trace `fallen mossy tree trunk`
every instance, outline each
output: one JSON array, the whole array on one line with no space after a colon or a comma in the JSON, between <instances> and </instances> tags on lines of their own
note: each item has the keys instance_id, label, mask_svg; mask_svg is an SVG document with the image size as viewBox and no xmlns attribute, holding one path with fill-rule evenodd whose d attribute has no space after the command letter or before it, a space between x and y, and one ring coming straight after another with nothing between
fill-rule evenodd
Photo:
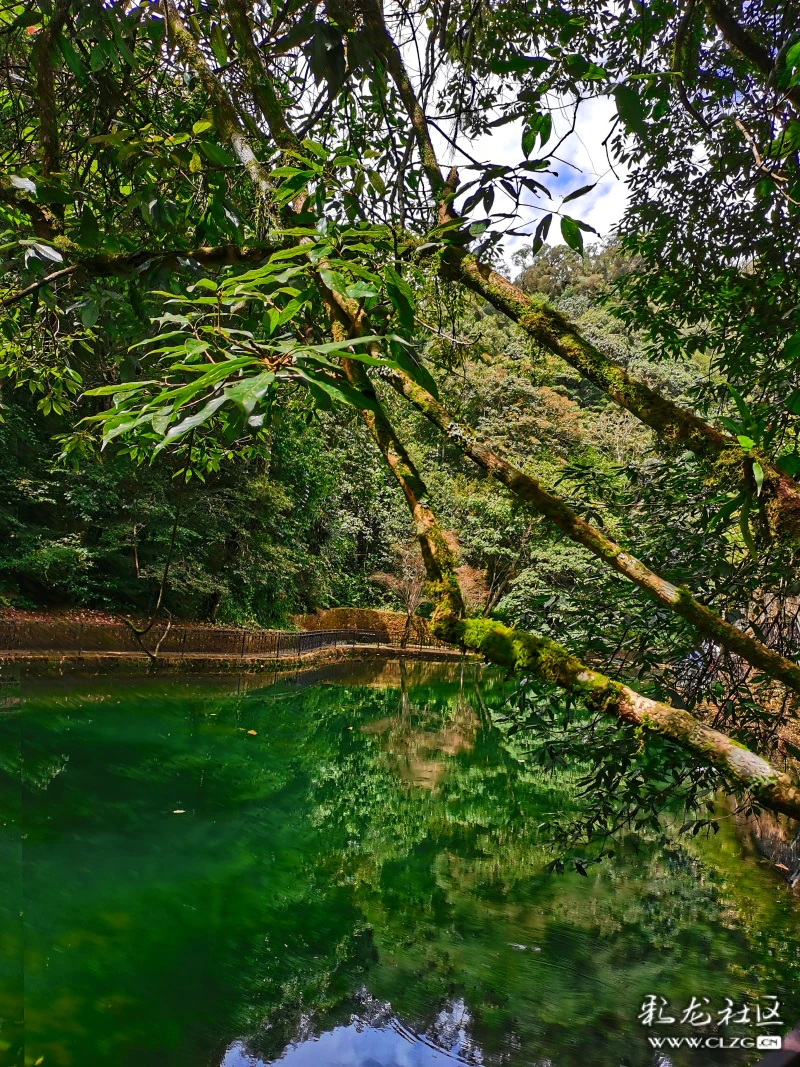
<instances>
[{"instance_id":1,"label":"fallen mossy tree trunk","mask_svg":"<svg viewBox=\"0 0 800 1067\"><path fill-rule=\"evenodd\" d=\"M420 474L380 403L373 384L359 360L342 358L341 363L350 384L370 400L372 407L361 411L362 418L386 463L403 493L410 512L428 580L437 599L446 601L450 612L460 616L466 612L456 573L456 558L446 540L433 512L425 502L429 494ZM332 335L338 340L353 324L343 313L330 291L320 280L319 286L331 318Z\"/></svg>"},{"instance_id":2,"label":"fallen mossy tree trunk","mask_svg":"<svg viewBox=\"0 0 800 1067\"><path fill-rule=\"evenodd\" d=\"M486 618L457 619L444 613L433 626L435 635L469 650L479 651L491 662L505 667L514 672L531 674L579 697L590 710L612 715L641 730L669 739L704 762L717 768L733 785L745 788L760 806L800 819L800 788L791 777L725 734L706 725L688 712L649 698L591 669L553 640L513 629Z\"/></svg>"},{"instance_id":3,"label":"fallen mossy tree trunk","mask_svg":"<svg viewBox=\"0 0 800 1067\"><path fill-rule=\"evenodd\" d=\"M436 595L447 603L449 611L462 615L464 606L455 571L455 559L431 510L424 502L428 494L418 471L378 401L371 381L358 360L344 358L342 367L350 383L370 401L370 406L362 410L363 419L407 501L429 579ZM199 75L206 90L220 109L216 121L217 131L231 146L246 165L247 174L258 195L268 191L268 177L260 166L231 100L217 78L210 70L197 42L183 23L177 10L171 0L166 5L172 37L184 62ZM276 143L284 150L299 149L300 143L287 122L253 41L245 10L239 0L227 0L226 9L233 16L237 37L244 50L248 75L258 79L256 98ZM342 308L319 277L316 284L330 317L334 338L345 336L345 331L355 329L354 315L360 315L358 305Z\"/></svg>"},{"instance_id":4,"label":"fallen mossy tree trunk","mask_svg":"<svg viewBox=\"0 0 800 1067\"><path fill-rule=\"evenodd\" d=\"M477 440L471 429L453 419L440 402L402 371L393 371L385 377L391 384L470 458L509 489L517 498L530 505L559 528L572 540L582 545L604 563L633 582L657 601L694 626L697 631L771 677L800 693L800 666L729 623L710 608L695 599L686 587L678 587L660 576L598 529L573 512L561 499L548 491L534 478L498 455L487 445Z\"/></svg>"},{"instance_id":5,"label":"fallen mossy tree trunk","mask_svg":"<svg viewBox=\"0 0 800 1067\"><path fill-rule=\"evenodd\" d=\"M656 432L659 438L671 447L689 450L701 459L714 464L720 483L755 492L754 463L758 462L763 472L761 499L771 535L793 541L800 541L800 486L760 452L743 448L735 438L711 425L629 374L623 367L607 357L541 295L530 296L464 249L451 247L441 256L441 273L446 279L459 282L513 320L528 336L565 361L590 382Z\"/></svg>"}]
</instances>

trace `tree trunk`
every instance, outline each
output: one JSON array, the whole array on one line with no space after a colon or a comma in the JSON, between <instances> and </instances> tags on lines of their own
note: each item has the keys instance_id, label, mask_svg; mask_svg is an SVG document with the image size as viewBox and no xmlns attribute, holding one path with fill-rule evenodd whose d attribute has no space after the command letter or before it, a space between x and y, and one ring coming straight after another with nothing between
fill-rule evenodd
<instances>
[{"instance_id":1,"label":"tree trunk","mask_svg":"<svg viewBox=\"0 0 800 1067\"><path fill-rule=\"evenodd\" d=\"M700 761L716 767L734 784L746 788L762 807L800 819L800 788L788 775L779 771L767 761L724 734L705 725L688 712L649 698L589 668L561 646L549 639L509 628L490 619L465 619L438 626L434 631L443 639L482 653L490 661L518 673L532 674L580 697L591 710L610 714L633 726L669 739L696 756Z\"/></svg>"},{"instance_id":2,"label":"tree trunk","mask_svg":"<svg viewBox=\"0 0 800 1067\"><path fill-rule=\"evenodd\" d=\"M388 379L395 388L412 403L469 457L508 488L514 495L532 506L576 542L582 545L604 563L636 584L661 604L693 625L700 633L796 691L800 693L800 667L726 621L705 605L696 600L685 587L677 587L664 579L597 529L579 517L559 498L545 490L538 481L493 452L489 446L478 441L470 428L458 423L434 397L403 372L395 371Z\"/></svg>"},{"instance_id":3,"label":"tree trunk","mask_svg":"<svg viewBox=\"0 0 800 1067\"><path fill-rule=\"evenodd\" d=\"M717 479L724 485L754 489L753 462L757 459L764 472L762 498L770 532L775 536L800 542L800 486L775 466L766 456L743 449L735 439L710 425L632 376L583 337L577 329L542 296L529 296L469 252L453 247L442 258L441 273L446 279L460 282L512 319L532 338L566 362L619 404L655 431L660 439L672 447L689 449L702 459L715 463Z\"/></svg>"}]
</instances>

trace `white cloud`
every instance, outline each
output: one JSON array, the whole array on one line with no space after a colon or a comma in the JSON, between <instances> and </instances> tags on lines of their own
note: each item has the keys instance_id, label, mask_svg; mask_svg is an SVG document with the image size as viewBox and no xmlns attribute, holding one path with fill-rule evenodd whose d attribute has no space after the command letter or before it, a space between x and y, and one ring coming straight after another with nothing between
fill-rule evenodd
<instances>
[{"instance_id":1,"label":"white cloud","mask_svg":"<svg viewBox=\"0 0 800 1067\"><path fill-rule=\"evenodd\" d=\"M574 130L559 148L553 167L558 176L537 175L553 194L552 198L528 196L519 224L531 233L542 215L560 206L563 197L582 186L596 183L594 190L566 206L565 212L593 226L602 238L609 235L624 213L628 196L624 168L616 164L612 171L603 142L609 135L616 111L613 101L606 97L583 101L579 108ZM501 127L463 146L481 163L516 165L523 160L521 145L522 123L516 122ZM465 166L469 161L437 135L437 150L443 163ZM569 128L571 114L555 112L553 136L546 147L552 148ZM529 237L508 237L503 244L507 254L529 242ZM562 241L557 219L554 219L548 239L551 244ZM495 201L495 210L506 210L511 204L500 192ZM461 182L469 180L469 170L461 171Z\"/></svg>"}]
</instances>

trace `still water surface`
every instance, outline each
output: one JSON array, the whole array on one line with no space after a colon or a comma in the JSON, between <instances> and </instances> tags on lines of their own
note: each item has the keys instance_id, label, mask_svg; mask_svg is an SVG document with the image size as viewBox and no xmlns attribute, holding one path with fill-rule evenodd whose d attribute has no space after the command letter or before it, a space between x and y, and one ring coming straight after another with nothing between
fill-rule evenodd
<instances>
[{"instance_id":1,"label":"still water surface","mask_svg":"<svg viewBox=\"0 0 800 1067\"><path fill-rule=\"evenodd\" d=\"M575 803L568 780L553 781L517 762L489 721L504 696L501 680L441 664L360 664L269 685L262 679L87 680L23 684L22 700L0 712L2 887L0 891L0 1063L57 1067L441 1067L456 1064L539 1067L741 1064L758 1057L736 1052L653 1052L637 1015L647 994L662 995L679 1014L695 996L715 1008L778 997L786 1029L800 1018L800 912L790 892L745 849L728 826L711 840L624 851L588 875L546 876L543 839L549 814ZM695 1034L691 1026L673 1025L655 1032ZM753 1025L728 1028L727 1033L755 1034Z\"/></svg>"}]
</instances>

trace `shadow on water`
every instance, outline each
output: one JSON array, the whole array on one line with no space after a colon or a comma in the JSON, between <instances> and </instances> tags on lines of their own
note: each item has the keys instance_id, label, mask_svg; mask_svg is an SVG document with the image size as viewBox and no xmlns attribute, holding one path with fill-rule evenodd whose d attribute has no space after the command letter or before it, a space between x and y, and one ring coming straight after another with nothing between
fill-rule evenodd
<instances>
[{"instance_id":1,"label":"shadow on water","mask_svg":"<svg viewBox=\"0 0 800 1067\"><path fill-rule=\"evenodd\" d=\"M288 1067L426 1067L458 1062L501 1067L747 1063L754 1054L712 1051L654 1052L637 1017L646 995L662 995L679 1016L694 996L711 1010L777 997L786 1025L800 1017L800 929L795 899L740 844L730 823L712 840L624 849L585 878L545 876L547 819L579 804L571 777L549 778L513 759L489 720L506 692L503 680L471 663L348 663L282 678L29 681L2 713L0 838L4 876L0 900L0 1063L52 1067L256 1067L277 1062ZM656 1032L687 1036L704 1032L679 1021ZM705 1033L754 1034L751 1025Z\"/></svg>"}]
</instances>

